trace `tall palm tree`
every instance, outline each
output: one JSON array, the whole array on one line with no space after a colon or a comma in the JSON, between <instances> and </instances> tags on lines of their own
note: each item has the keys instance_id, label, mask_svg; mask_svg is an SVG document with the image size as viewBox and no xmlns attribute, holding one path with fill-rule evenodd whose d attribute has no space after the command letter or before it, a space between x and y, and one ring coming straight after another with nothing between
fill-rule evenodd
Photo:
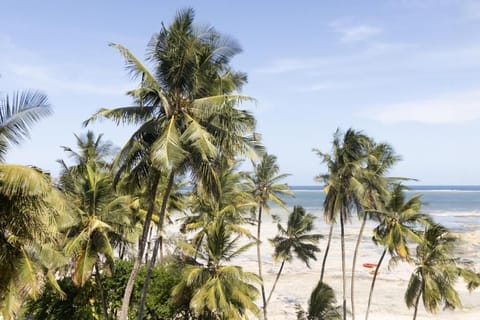
<instances>
[{"instance_id":1,"label":"tall palm tree","mask_svg":"<svg viewBox=\"0 0 480 320\"><path fill-rule=\"evenodd\" d=\"M308 305L308 310L306 313L301 306L297 306L297 320L338 320L342 319L341 312L341 307L337 306L336 305L335 291L328 285L326 283L318 282L317 286L314 289L311 294Z\"/></svg>"},{"instance_id":2,"label":"tall palm tree","mask_svg":"<svg viewBox=\"0 0 480 320\"><path fill-rule=\"evenodd\" d=\"M411 276L408 285L405 295L405 299L406 303L409 308L414 307L414 312L413 319L416 319L420 298L428 312L435 313L441 305L449 309L454 309L461 306L461 302L457 292L454 287L458 278L472 273L460 266L457 259L453 256L457 239L443 226L438 224L426 225L423 239L416 249L416 256L412 259L416 266Z\"/></svg>"},{"instance_id":3,"label":"tall palm tree","mask_svg":"<svg viewBox=\"0 0 480 320\"><path fill-rule=\"evenodd\" d=\"M293 260L293 253L309 267L310 259L316 260L315 254L320 251L317 245L318 241L322 236L319 234L314 234L310 232L313 231L315 216L305 212L304 208L300 206L294 206L293 210L289 215L286 230L279 222L277 226L279 234L270 240L275 249L274 252L274 258L277 260L282 260L280 268L276 276L274 283L267 299L267 305L268 305L284 267L285 262Z\"/></svg>"},{"instance_id":4,"label":"tall palm tree","mask_svg":"<svg viewBox=\"0 0 480 320\"><path fill-rule=\"evenodd\" d=\"M64 146L64 150L76 161L72 166L68 166L63 160L59 161L64 168L60 179L60 186L64 191L76 215L77 221L67 232L68 240L65 248L66 254L75 258L73 280L75 284L83 286L94 272L96 281L100 291L104 317L108 320L108 310L104 294L100 271L102 266L107 273L112 271L114 263L114 258L111 237L121 238L122 236L119 232L125 220L129 218L131 212L130 208L131 196L122 196L115 193L112 187L112 179L106 158L112 155L111 143L103 143L101 134L96 138L93 132L89 131L84 138L76 135L79 152L75 152L70 148Z\"/></svg>"},{"instance_id":5,"label":"tall palm tree","mask_svg":"<svg viewBox=\"0 0 480 320\"><path fill-rule=\"evenodd\" d=\"M356 243L352 261L351 282L351 308L352 320L355 320L355 290L354 286L355 282L355 273L356 263L360 245L365 227L368 218L378 220L378 217L375 212L382 209L388 199L389 195L388 184L396 178L387 178L386 175L391 168L400 158L394 152L392 147L385 143L376 144L372 141L367 152L365 170L361 171L360 181L364 185L365 191L365 196L362 202L362 210L356 212L361 220L361 224Z\"/></svg>"},{"instance_id":6,"label":"tall palm tree","mask_svg":"<svg viewBox=\"0 0 480 320\"><path fill-rule=\"evenodd\" d=\"M273 155L264 154L260 162L256 164L253 163L254 170L252 174L247 177L249 183L251 184L252 192L257 203L256 211L258 212L257 219L257 252L258 274L261 280L261 289L263 304L264 319L267 320L267 307L265 290L263 281L261 251L261 232L262 216L263 210L269 210L269 202L272 202L286 209L285 203L281 197L283 195L292 195L287 183L278 183L289 175L285 174L278 174L280 169L276 162L276 157Z\"/></svg>"},{"instance_id":7,"label":"tall palm tree","mask_svg":"<svg viewBox=\"0 0 480 320\"><path fill-rule=\"evenodd\" d=\"M0 100L0 204L0 267L0 313L4 319L13 319L22 302L27 296L36 297L41 291L45 282L50 282L57 291L61 292L56 282L54 275L56 269L63 264L62 257L56 249L60 235L59 229L65 224L65 204L60 193L54 186L50 175L37 168L4 163L9 146L18 144L29 136L30 128L41 119L51 114L51 110L46 96L38 92L26 91L4 96Z\"/></svg>"},{"instance_id":8,"label":"tall palm tree","mask_svg":"<svg viewBox=\"0 0 480 320\"><path fill-rule=\"evenodd\" d=\"M260 311L254 302L259 293L254 285L260 281L255 274L243 271L241 267L226 264L252 246L253 242L237 248L239 237L235 225L228 223L222 214L218 214L206 228L205 235L206 239L198 253L200 262L186 267L181 281L174 289L172 294L175 299L183 299L186 291L191 293L190 307L194 314L201 319L245 319L247 310L257 316ZM195 246L185 244L184 249L189 255L198 254Z\"/></svg>"},{"instance_id":9,"label":"tall palm tree","mask_svg":"<svg viewBox=\"0 0 480 320\"><path fill-rule=\"evenodd\" d=\"M383 211L376 211L376 214L380 216L382 220L380 224L374 229L374 241L384 246L384 249L377 264L372 281L370 290L365 319L368 319L372 296L378 272L387 252L394 258L392 261L399 260L405 260L410 261L411 257L408 246L409 242L418 243L422 241L422 236L419 231L419 227L432 223L431 218L427 215L420 212L422 204L420 193L407 200L404 193L405 187L401 184L397 184L392 185L391 197Z\"/></svg>"},{"instance_id":10,"label":"tall palm tree","mask_svg":"<svg viewBox=\"0 0 480 320\"><path fill-rule=\"evenodd\" d=\"M149 177L148 184L151 195L136 261L128 282L119 319L126 320L130 297L145 249L145 243L153 212L158 181L161 172L166 172L168 180L159 215L158 230L162 231L167 201L176 175L180 175L189 171L192 175L194 183L201 183L215 192L217 178L212 160L220 154L230 158L239 152L247 153L253 150L256 145L256 137L253 132L255 121L250 112L236 109L236 104L249 98L233 94L247 79L243 73L235 72L229 65L230 61L240 50L236 44L221 36L213 27L203 28L195 26L193 9L189 9L179 12L169 27L163 27L159 34L153 36L149 46L148 59L156 66L153 73L125 47L117 44L112 44L124 57L132 76L141 78L140 88L128 92L135 100L136 106L111 109L102 109L85 124L100 116L111 119L118 123L140 124L140 126L125 145L118 158L119 172L130 171L143 177ZM151 261L157 258L154 250ZM154 266L150 262L149 269ZM145 281L147 287L149 282Z\"/></svg>"},{"instance_id":11,"label":"tall palm tree","mask_svg":"<svg viewBox=\"0 0 480 320\"><path fill-rule=\"evenodd\" d=\"M345 256L344 226L345 221L349 220L353 211L361 211L366 192L365 187L362 183L362 179L371 139L362 133L349 128L344 134L338 128L334 135L334 139L332 145L332 154L324 153L318 150L315 150L321 158L323 163L327 163L328 173L316 178L325 184L324 191L326 195L324 202L324 214L326 221L330 223L330 228L327 247L322 264L321 279L321 283L323 280L324 269L333 231L333 226L339 218L340 222L341 234L342 268L342 288L343 296L342 300L343 314L344 319L346 319L346 279Z\"/></svg>"}]
</instances>

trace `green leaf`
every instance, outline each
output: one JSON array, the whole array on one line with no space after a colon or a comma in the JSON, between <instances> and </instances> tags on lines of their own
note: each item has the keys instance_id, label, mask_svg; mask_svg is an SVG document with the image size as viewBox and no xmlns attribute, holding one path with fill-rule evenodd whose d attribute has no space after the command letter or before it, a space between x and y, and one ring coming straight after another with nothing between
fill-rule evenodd
<instances>
[{"instance_id":1,"label":"green leaf","mask_svg":"<svg viewBox=\"0 0 480 320\"><path fill-rule=\"evenodd\" d=\"M216 156L217 152L215 147L212 142L212 138L210 134L196 121L192 117L187 114L185 114L188 124L186 129L182 135L181 140L189 143L193 145L205 161Z\"/></svg>"},{"instance_id":2,"label":"green leaf","mask_svg":"<svg viewBox=\"0 0 480 320\"><path fill-rule=\"evenodd\" d=\"M167 170L171 170L177 167L180 163L184 161L188 153L183 149L178 131L175 125L175 116L172 116L165 131L162 135L158 141L156 141L152 147L152 156L154 161L160 165L160 168L166 168Z\"/></svg>"}]
</instances>

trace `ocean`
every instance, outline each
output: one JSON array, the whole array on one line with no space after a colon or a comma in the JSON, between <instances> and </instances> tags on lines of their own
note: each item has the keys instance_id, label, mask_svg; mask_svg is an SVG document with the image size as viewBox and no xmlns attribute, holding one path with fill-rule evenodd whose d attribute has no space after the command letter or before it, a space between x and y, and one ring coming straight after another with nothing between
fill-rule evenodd
<instances>
[{"instance_id":1,"label":"ocean","mask_svg":"<svg viewBox=\"0 0 480 320\"><path fill-rule=\"evenodd\" d=\"M455 232L476 231L480 230L480 186L447 186L449 185L435 186L431 185L429 186L410 186L411 190L406 191L407 199L415 194L422 194L421 198L424 203L423 212L431 215L435 221L441 223L451 230ZM292 186L291 189L294 193L294 197L286 197L285 200L290 208L296 205L301 205L308 211L321 217L323 214L323 208L324 194L321 186ZM355 221L356 217L351 219Z\"/></svg>"}]
</instances>

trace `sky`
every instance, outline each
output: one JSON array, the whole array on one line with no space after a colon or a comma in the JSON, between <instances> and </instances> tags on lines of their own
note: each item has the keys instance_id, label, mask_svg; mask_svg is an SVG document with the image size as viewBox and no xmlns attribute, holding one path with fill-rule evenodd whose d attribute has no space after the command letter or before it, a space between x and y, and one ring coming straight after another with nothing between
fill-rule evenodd
<instances>
[{"instance_id":1,"label":"sky","mask_svg":"<svg viewBox=\"0 0 480 320\"><path fill-rule=\"evenodd\" d=\"M59 167L55 160L67 158L60 146L75 146L74 133L81 134L90 128L121 147L134 129L102 121L84 129L81 123L100 108L124 106L132 103L124 93L138 84L129 78L121 56L108 43L121 43L141 59L152 35L171 22L177 10L189 7L195 8L197 23L213 25L217 30L236 39L244 50L231 62L236 69L247 73L249 81L241 92L256 99L256 104L239 106L253 111L268 152L276 155L282 172L291 174L286 181L293 185L315 185L314 177L326 170L312 148L330 152L333 134L337 128L361 130L376 141L390 143L403 159L389 174L418 179L418 184L480 185L480 1L469 0L293 1L122 1L28 1L0 0L3 15L0 21L0 94L27 89L40 90L48 95L54 115L38 123L32 130L30 140L11 149L6 161L37 166L58 175Z\"/></svg>"}]
</instances>

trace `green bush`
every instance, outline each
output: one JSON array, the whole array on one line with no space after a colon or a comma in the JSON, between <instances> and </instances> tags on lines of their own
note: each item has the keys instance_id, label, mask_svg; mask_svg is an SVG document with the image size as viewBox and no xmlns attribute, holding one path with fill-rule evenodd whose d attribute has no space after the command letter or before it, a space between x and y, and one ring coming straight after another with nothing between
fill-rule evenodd
<instances>
[{"instance_id":1,"label":"green bush","mask_svg":"<svg viewBox=\"0 0 480 320\"><path fill-rule=\"evenodd\" d=\"M47 287L41 296L36 300L31 300L27 302L24 319L31 319L54 320L62 319L83 320L95 320L100 319L99 313L100 302L98 300L96 287L94 281L89 281L82 287L75 286L70 278L65 278L59 281L60 286L67 296L63 300L51 287Z\"/></svg>"},{"instance_id":2,"label":"green bush","mask_svg":"<svg viewBox=\"0 0 480 320\"><path fill-rule=\"evenodd\" d=\"M103 319L101 305L102 305L98 288L93 278L82 287L75 286L70 278L65 278L59 281L59 285L67 295L63 300L52 288L47 287L41 296L36 300L27 301L22 319L49 320L67 319L72 320L90 320ZM144 319L149 320L171 319L176 318L181 314L186 314L188 319L188 300L173 303L171 296L172 288L180 281L183 267L179 262L173 261L158 267L154 269L146 301ZM109 319L115 319L121 307L123 295L133 264L131 261L116 261L114 273L110 276L104 276L102 280L108 307ZM129 309L129 319L135 319L146 269L142 267L136 281Z\"/></svg>"}]
</instances>

